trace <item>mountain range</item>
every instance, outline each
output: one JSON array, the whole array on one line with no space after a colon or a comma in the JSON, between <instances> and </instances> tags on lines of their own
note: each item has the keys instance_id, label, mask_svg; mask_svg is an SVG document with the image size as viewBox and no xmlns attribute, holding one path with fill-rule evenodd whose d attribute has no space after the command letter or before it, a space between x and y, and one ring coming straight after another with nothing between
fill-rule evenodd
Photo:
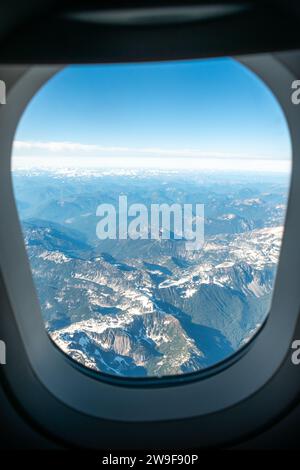
<instances>
[{"instance_id":1,"label":"mountain range","mask_svg":"<svg viewBox=\"0 0 300 470\"><path fill-rule=\"evenodd\" d=\"M287 183L277 178L259 181L253 177L228 176L179 174L91 176L74 177L41 173L30 175L21 173L14 175L15 192L26 246L46 328L51 338L64 352L83 365L99 372L131 377L177 375L205 369L227 358L250 340L265 320L270 308L282 237L287 191ZM115 203L119 194L127 194L130 201L144 203L200 202L205 204L205 244L200 251L187 251L182 240L96 240L95 231L97 221L96 208L100 202Z\"/></svg>"}]
</instances>

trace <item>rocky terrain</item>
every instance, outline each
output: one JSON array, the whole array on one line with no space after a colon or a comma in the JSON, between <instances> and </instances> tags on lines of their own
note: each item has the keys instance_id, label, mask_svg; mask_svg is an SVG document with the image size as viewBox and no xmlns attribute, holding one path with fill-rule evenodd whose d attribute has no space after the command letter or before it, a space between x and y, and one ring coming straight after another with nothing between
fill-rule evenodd
<instances>
[{"instance_id":1,"label":"rocky terrain","mask_svg":"<svg viewBox=\"0 0 300 470\"><path fill-rule=\"evenodd\" d=\"M66 354L87 367L106 373L133 377L174 375L201 370L225 359L249 341L265 320L270 306L282 236L286 193L282 187L272 182L266 185L237 182L228 188L228 183L201 186L197 197L198 180L184 181L177 176L170 180L166 178L143 181L138 177L115 178L114 182L96 178L79 179L43 176L38 184L37 175L32 177L33 194L21 174L15 190L28 254L45 324L52 339ZM200 251L186 251L183 240L118 240L96 241L94 234L96 224L95 209L99 200L112 201L126 186L133 201L140 193L142 201L157 200L161 202L186 201L189 194L205 203L205 245ZM110 192L105 192L105 183L111 187ZM45 195L38 199L37 189Z\"/></svg>"}]
</instances>

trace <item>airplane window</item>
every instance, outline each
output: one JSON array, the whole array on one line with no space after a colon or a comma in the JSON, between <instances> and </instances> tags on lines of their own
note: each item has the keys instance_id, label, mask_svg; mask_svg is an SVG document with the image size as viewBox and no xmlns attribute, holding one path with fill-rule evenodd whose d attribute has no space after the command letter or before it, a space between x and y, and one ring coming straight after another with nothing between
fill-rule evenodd
<instances>
[{"instance_id":1,"label":"airplane window","mask_svg":"<svg viewBox=\"0 0 300 470\"><path fill-rule=\"evenodd\" d=\"M172 62L78 66L68 66L54 76L33 98L20 121L14 141L12 171L15 196L28 256L46 330L56 345L74 360L94 371L124 377L163 377L202 371L228 358L250 341L266 320L270 309L283 232L291 169L291 145L287 123L279 104L267 86L251 71L232 58Z\"/></svg>"}]
</instances>

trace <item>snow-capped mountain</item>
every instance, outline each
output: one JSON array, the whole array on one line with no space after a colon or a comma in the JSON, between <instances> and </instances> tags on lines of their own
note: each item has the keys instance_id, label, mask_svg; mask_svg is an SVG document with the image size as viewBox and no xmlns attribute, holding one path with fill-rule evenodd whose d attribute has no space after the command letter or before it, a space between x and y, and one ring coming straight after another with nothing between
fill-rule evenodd
<instances>
[{"instance_id":1,"label":"snow-capped mountain","mask_svg":"<svg viewBox=\"0 0 300 470\"><path fill-rule=\"evenodd\" d=\"M16 178L15 189L29 259L46 327L53 341L67 354L80 363L97 371L124 376L159 376L180 374L203 369L223 360L249 341L264 321L270 308L272 293L281 244L286 193L283 186L276 181L260 185L256 182L234 180L233 185L218 180L204 184L200 178L177 175L113 175L97 177L59 178L42 174ZM170 203L199 201L205 203L205 245L199 251L186 251L184 242L173 238L166 240L97 240L95 236L96 219L95 211L99 201L114 203L119 193L126 193L131 201Z\"/></svg>"}]
</instances>

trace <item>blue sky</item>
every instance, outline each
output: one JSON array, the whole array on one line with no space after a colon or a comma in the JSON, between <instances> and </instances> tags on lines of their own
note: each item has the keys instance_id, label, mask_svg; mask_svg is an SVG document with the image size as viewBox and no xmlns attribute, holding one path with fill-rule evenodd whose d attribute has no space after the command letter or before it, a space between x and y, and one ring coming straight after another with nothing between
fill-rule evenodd
<instances>
[{"instance_id":1,"label":"blue sky","mask_svg":"<svg viewBox=\"0 0 300 470\"><path fill-rule=\"evenodd\" d=\"M72 66L64 69L51 79L36 95L27 108L17 129L14 156L33 157L55 160L55 157L75 157L79 159L102 158L127 158L147 159L157 157L167 159L232 158L289 159L291 151L289 134L284 116L276 100L266 86L250 71L234 60L226 58L165 63L88 66Z\"/></svg>"}]
</instances>

